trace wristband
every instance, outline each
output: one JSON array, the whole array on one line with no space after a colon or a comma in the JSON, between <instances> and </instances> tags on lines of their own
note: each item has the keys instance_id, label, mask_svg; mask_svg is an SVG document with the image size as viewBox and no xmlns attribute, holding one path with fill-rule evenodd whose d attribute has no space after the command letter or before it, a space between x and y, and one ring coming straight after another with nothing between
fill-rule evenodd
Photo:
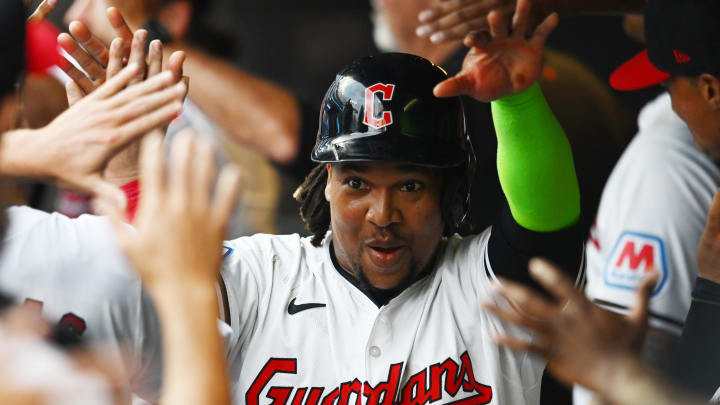
<instances>
[{"instance_id":1,"label":"wristband","mask_svg":"<svg viewBox=\"0 0 720 405\"><path fill-rule=\"evenodd\" d=\"M139 180L135 180L120 187L125 194L127 200L126 215L128 220L131 221L134 219L136 212L140 196L140 185Z\"/></svg>"}]
</instances>

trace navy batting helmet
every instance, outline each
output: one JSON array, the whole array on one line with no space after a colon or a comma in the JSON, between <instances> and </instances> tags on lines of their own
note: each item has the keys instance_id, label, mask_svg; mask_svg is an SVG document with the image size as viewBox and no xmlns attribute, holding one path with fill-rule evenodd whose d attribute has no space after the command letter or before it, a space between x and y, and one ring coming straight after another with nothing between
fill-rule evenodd
<instances>
[{"instance_id":1,"label":"navy batting helmet","mask_svg":"<svg viewBox=\"0 0 720 405\"><path fill-rule=\"evenodd\" d=\"M463 108L460 97L438 98L433 95L434 86L448 77L444 70L421 57L402 53L388 53L358 59L340 71L327 92L321 106L319 129L316 143L311 156L313 161L323 163L350 162L396 162L436 168L464 168L464 174L458 179L449 179L451 191L448 203L452 207L450 217L445 219L458 227L464 220L469 210L469 191L475 164L475 157L466 130Z\"/></svg>"}]
</instances>

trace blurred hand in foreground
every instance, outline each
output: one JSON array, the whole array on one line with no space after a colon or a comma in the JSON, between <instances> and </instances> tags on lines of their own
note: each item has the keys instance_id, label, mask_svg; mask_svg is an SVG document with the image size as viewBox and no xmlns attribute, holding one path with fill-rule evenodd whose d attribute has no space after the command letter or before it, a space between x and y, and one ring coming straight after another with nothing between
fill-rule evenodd
<instances>
[{"instance_id":1,"label":"blurred hand in foreground","mask_svg":"<svg viewBox=\"0 0 720 405\"><path fill-rule=\"evenodd\" d=\"M141 67L134 62L87 96L78 101L45 127L37 130L18 130L4 134L0 151L0 174L12 176L50 179L65 188L83 191L110 199L121 205L125 205L125 196L119 188L103 178L103 172L110 160L131 142L154 128L165 125L179 113L182 107L182 101L187 89L185 83L175 83L172 72L157 75L141 83L129 86L130 82L141 72Z\"/></svg>"},{"instance_id":2,"label":"blurred hand in foreground","mask_svg":"<svg viewBox=\"0 0 720 405\"><path fill-rule=\"evenodd\" d=\"M636 306L628 316L606 310L590 302L581 290L577 289L560 269L541 259L533 259L530 263L530 274L556 299L550 300L522 285L503 279L497 289L498 293L507 299L516 310L501 308L493 304L484 304L485 308L504 321L524 327L535 333L535 339L530 343L502 336L496 337L499 344L517 350L526 350L543 356L548 362L548 370L566 384L580 384L592 390L600 390L610 379L616 363L627 356L635 357L639 351L647 329L648 303L657 280L657 274L653 273L644 279L638 289Z\"/></svg>"},{"instance_id":3,"label":"blurred hand in foreground","mask_svg":"<svg viewBox=\"0 0 720 405\"><path fill-rule=\"evenodd\" d=\"M163 330L164 366L165 370L161 403L208 404L230 404L230 396L225 367L223 346L216 324L219 314L219 305L215 288L221 261L222 240L239 191L239 173L235 166L225 166L219 175L214 193L210 193L216 178L212 144L207 141L194 139L190 130L179 134L172 146L171 155L166 169L161 135L151 133L143 141L141 152L141 200L133 223L135 230L125 224L121 209L111 204L98 203L98 208L111 217L119 241L130 261L138 272L145 287L153 296Z\"/></svg>"},{"instance_id":4,"label":"blurred hand in foreground","mask_svg":"<svg viewBox=\"0 0 720 405\"><path fill-rule=\"evenodd\" d=\"M503 19L509 22L515 12L516 0L438 0L434 6L420 12L418 18L421 24L416 31L417 35L428 39L434 43L442 43L460 40L475 32L488 31L490 27L489 20L494 19ZM533 29L550 13L542 10L536 3L529 17L529 28Z\"/></svg>"}]
</instances>

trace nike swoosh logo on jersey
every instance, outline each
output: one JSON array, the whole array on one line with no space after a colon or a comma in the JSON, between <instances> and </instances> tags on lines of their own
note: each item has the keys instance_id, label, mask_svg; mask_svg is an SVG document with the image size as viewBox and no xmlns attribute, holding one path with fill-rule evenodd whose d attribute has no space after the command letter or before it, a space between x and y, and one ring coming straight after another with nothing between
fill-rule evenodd
<instances>
[{"instance_id":1,"label":"nike swoosh logo on jersey","mask_svg":"<svg viewBox=\"0 0 720 405\"><path fill-rule=\"evenodd\" d=\"M305 310L322 307L326 307L326 304L320 303L314 303L300 304L296 305L295 302L296 298L293 298L289 304L287 310L290 315L293 315Z\"/></svg>"}]
</instances>

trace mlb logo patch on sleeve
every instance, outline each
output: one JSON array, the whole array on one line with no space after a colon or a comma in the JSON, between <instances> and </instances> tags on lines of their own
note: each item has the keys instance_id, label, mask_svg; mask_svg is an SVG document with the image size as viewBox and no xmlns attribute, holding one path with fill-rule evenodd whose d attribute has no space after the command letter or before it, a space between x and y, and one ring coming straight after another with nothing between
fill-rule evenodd
<instances>
[{"instance_id":1,"label":"mlb logo patch on sleeve","mask_svg":"<svg viewBox=\"0 0 720 405\"><path fill-rule=\"evenodd\" d=\"M654 270L659 273L660 279L654 291L653 296L660 292L666 283L668 275L665 250L663 241L658 237L652 235L626 231L621 234L613 248L605 265L604 278L605 284L613 287L632 290L636 289L642 279Z\"/></svg>"}]
</instances>

